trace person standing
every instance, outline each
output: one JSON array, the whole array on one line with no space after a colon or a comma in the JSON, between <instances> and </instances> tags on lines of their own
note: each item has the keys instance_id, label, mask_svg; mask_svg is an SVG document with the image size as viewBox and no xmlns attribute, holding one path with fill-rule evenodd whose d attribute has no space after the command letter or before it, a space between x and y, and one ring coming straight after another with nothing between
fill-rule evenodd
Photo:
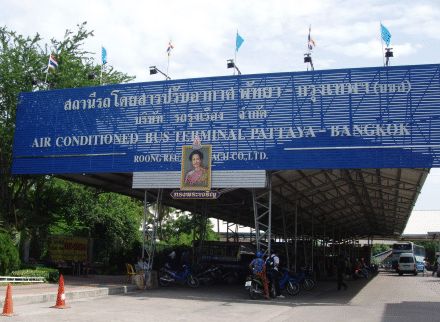
<instances>
[{"instance_id":1,"label":"person standing","mask_svg":"<svg viewBox=\"0 0 440 322\"><path fill-rule=\"evenodd\" d=\"M346 262L343 256L341 255L339 255L336 267L337 271L337 286L338 292L341 288L343 286L345 291L347 288L347 286L345 282L343 281L345 272L346 270Z\"/></svg>"},{"instance_id":2,"label":"person standing","mask_svg":"<svg viewBox=\"0 0 440 322\"><path fill-rule=\"evenodd\" d=\"M279 270L280 260L278 256L277 256L275 252L272 252L272 253L266 262L266 265L270 279L275 291L275 296L280 298L284 298L285 297L281 294L280 285L280 274Z\"/></svg>"},{"instance_id":3,"label":"person standing","mask_svg":"<svg viewBox=\"0 0 440 322\"><path fill-rule=\"evenodd\" d=\"M437 272L437 277L440 277L440 255L438 256L437 257L436 262L435 266L436 265L434 272L436 272ZM433 277L434 275L434 274L433 272Z\"/></svg>"},{"instance_id":4,"label":"person standing","mask_svg":"<svg viewBox=\"0 0 440 322\"><path fill-rule=\"evenodd\" d=\"M431 265L432 269L432 276L436 276L435 275L437 271L438 265L438 258L440 257L437 257L434 261L432 267Z\"/></svg>"}]
</instances>

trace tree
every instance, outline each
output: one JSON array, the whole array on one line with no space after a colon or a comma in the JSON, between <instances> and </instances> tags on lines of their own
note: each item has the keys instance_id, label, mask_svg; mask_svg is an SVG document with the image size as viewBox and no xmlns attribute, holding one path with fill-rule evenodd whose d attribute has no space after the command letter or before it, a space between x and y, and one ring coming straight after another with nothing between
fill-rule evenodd
<instances>
[{"instance_id":1,"label":"tree","mask_svg":"<svg viewBox=\"0 0 440 322\"><path fill-rule=\"evenodd\" d=\"M163 228L163 237L162 241L168 244L177 245L185 245L190 246L194 238L195 233L197 233L199 229L204 229L205 233L204 240L219 240L218 234L213 231L213 225L210 221L203 217L199 215L190 214L186 213L181 213L176 219L167 221Z\"/></svg>"},{"instance_id":2,"label":"tree","mask_svg":"<svg viewBox=\"0 0 440 322\"><path fill-rule=\"evenodd\" d=\"M383 252L387 251L391 249L391 245L381 244L373 244L372 249L372 254L373 256Z\"/></svg>"},{"instance_id":3,"label":"tree","mask_svg":"<svg viewBox=\"0 0 440 322\"><path fill-rule=\"evenodd\" d=\"M132 260L135 256L130 252L140 244L140 225L143 209L142 203L138 200L125 196L107 192L54 178L52 188L57 200L53 200L52 205L54 210L51 221L47 227L46 235L59 235L89 237L94 238L94 258L98 261L107 263L128 257Z\"/></svg>"},{"instance_id":4,"label":"tree","mask_svg":"<svg viewBox=\"0 0 440 322\"><path fill-rule=\"evenodd\" d=\"M57 71L48 75L48 83L50 88L57 88L76 87L97 85L99 81L88 76L100 73L100 65L93 62L91 53L82 49L83 43L86 39L93 36L93 31L86 31L86 23L79 24L76 32L67 30L63 40L52 39L50 44L41 45L42 39L37 33L34 37L25 37L9 30L5 27L0 28L0 73L2 77L0 84L0 143L0 219L4 221L4 225L8 228L15 227L18 231L24 228L23 224L29 208L29 195L30 191L39 192L46 183L53 178L46 176L11 176L12 152L13 135L18 95L20 92L47 89L48 85L43 82L47 68L48 57L50 52L49 48L53 48L59 63L59 67ZM107 83L117 83L130 81L134 78L119 72L110 67L105 73L104 77Z\"/></svg>"},{"instance_id":5,"label":"tree","mask_svg":"<svg viewBox=\"0 0 440 322\"><path fill-rule=\"evenodd\" d=\"M11 176L13 132L14 132L17 101L19 93L45 89L88 86L97 85L100 80L89 75L98 75L101 65L94 63L90 52L83 50L83 42L88 38L93 36L93 32L87 30L85 22L77 26L74 32L67 30L62 40L51 39L50 44L42 44L42 38L37 34L32 37L26 37L9 30L5 27L0 27L0 73L1 77L0 90L0 221L5 229L19 234L23 237L28 236L39 236L46 233L50 222L61 213L56 211L66 202L60 199L58 188L52 176ZM130 81L134 77L116 71L110 66L104 74L106 83L118 83ZM48 75L48 84L44 83L49 53L54 53L60 65L56 71Z\"/></svg>"},{"instance_id":6,"label":"tree","mask_svg":"<svg viewBox=\"0 0 440 322\"><path fill-rule=\"evenodd\" d=\"M19 262L19 258L17 249L14 245L12 240L8 234L0 232L0 275L6 274L13 270L18 268Z\"/></svg>"}]
</instances>

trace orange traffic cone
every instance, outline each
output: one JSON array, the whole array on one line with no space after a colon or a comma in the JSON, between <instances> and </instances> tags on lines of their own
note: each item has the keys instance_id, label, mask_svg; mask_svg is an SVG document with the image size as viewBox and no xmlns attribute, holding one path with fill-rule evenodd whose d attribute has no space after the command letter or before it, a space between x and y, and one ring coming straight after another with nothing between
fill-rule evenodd
<instances>
[{"instance_id":1,"label":"orange traffic cone","mask_svg":"<svg viewBox=\"0 0 440 322\"><path fill-rule=\"evenodd\" d=\"M9 283L7 287L5 299L2 316L12 316L13 314L13 310L12 291L12 285Z\"/></svg>"},{"instance_id":2,"label":"orange traffic cone","mask_svg":"<svg viewBox=\"0 0 440 322\"><path fill-rule=\"evenodd\" d=\"M64 283L64 279L62 274L60 274L59 282L59 286L58 291L57 298L55 306L53 306L54 308L63 309L68 308L65 303L65 298Z\"/></svg>"}]
</instances>

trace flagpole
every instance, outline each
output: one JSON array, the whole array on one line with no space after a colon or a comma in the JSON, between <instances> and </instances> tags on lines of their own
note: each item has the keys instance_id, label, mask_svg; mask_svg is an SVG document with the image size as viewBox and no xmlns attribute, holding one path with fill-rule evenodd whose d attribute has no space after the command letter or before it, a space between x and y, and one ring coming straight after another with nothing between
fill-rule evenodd
<instances>
[{"instance_id":1,"label":"flagpole","mask_svg":"<svg viewBox=\"0 0 440 322\"><path fill-rule=\"evenodd\" d=\"M170 57L170 53L168 53L167 64L167 68L166 75L169 75L169 71Z\"/></svg>"},{"instance_id":2,"label":"flagpole","mask_svg":"<svg viewBox=\"0 0 440 322\"><path fill-rule=\"evenodd\" d=\"M383 62L383 66L385 66L384 50L383 41L383 39L381 35L382 33L381 25L382 25L380 20L380 35L382 50L382 56Z\"/></svg>"},{"instance_id":3,"label":"flagpole","mask_svg":"<svg viewBox=\"0 0 440 322\"><path fill-rule=\"evenodd\" d=\"M49 68L50 60L50 54L49 56L48 63L46 71L45 82L45 84L47 84L47 80Z\"/></svg>"},{"instance_id":4,"label":"flagpole","mask_svg":"<svg viewBox=\"0 0 440 322\"><path fill-rule=\"evenodd\" d=\"M234 55L234 64L237 64L237 57L236 59L237 55L237 43L236 43ZM238 30L237 28L236 35L236 42L237 40ZM234 67L233 75L235 76L235 71L236 71Z\"/></svg>"},{"instance_id":5,"label":"flagpole","mask_svg":"<svg viewBox=\"0 0 440 322\"><path fill-rule=\"evenodd\" d=\"M168 80L169 70L170 60L171 48L170 46L172 46L172 42L170 39L169 43L169 48L167 62L166 76L166 80Z\"/></svg>"},{"instance_id":6,"label":"flagpole","mask_svg":"<svg viewBox=\"0 0 440 322\"><path fill-rule=\"evenodd\" d=\"M307 53L309 57L310 55L310 59L311 57L310 41L311 34L310 36L311 30L311 24L309 24L309 30L307 44ZM307 65L307 71L309 71L309 62Z\"/></svg>"},{"instance_id":7,"label":"flagpole","mask_svg":"<svg viewBox=\"0 0 440 322\"><path fill-rule=\"evenodd\" d=\"M104 54L103 56L104 52L104 48L102 44L101 46L101 63L100 78L100 85L102 85L103 70L104 62Z\"/></svg>"}]
</instances>

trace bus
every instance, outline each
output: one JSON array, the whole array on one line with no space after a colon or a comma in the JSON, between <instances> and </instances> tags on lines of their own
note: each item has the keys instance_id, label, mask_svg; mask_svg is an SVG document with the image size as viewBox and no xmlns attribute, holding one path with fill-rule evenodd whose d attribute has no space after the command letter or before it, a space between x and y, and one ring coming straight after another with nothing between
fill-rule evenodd
<instances>
[{"instance_id":1,"label":"bus","mask_svg":"<svg viewBox=\"0 0 440 322\"><path fill-rule=\"evenodd\" d=\"M417 245L412 242L400 242L393 244L392 250L392 268L397 269L399 257L401 253L413 253L417 264L418 271L423 271L425 255L425 249L423 246Z\"/></svg>"}]
</instances>

